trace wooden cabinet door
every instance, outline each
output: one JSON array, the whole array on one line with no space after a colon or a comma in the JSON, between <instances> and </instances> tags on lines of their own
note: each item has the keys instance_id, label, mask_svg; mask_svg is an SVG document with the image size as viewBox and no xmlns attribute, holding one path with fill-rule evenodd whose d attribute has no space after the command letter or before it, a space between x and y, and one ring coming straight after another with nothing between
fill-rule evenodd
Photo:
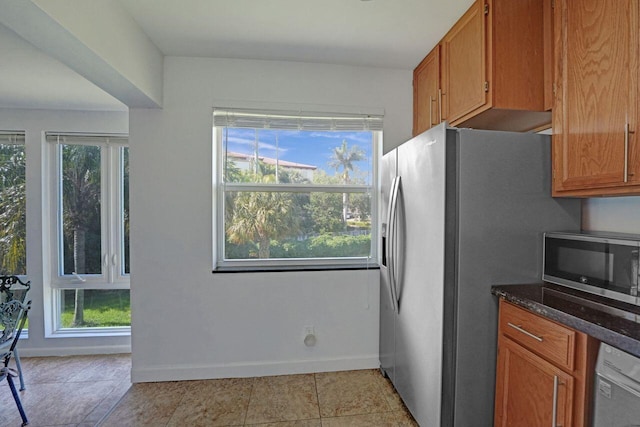
<instances>
[{"instance_id":1,"label":"wooden cabinet door","mask_svg":"<svg viewBox=\"0 0 640 427\"><path fill-rule=\"evenodd\" d=\"M498 345L498 361L496 387L495 427L535 427L557 425L567 427L572 425L573 378L558 368L505 337L500 335ZM556 424L552 424L552 418L554 414L555 407Z\"/></svg>"},{"instance_id":2,"label":"wooden cabinet door","mask_svg":"<svg viewBox=\"0 0 640 427\"><path fill-rule=\"evenodd\" d=\"M554 29L553 22L554 4L555 0L543 0L543 51L544 63L543 67L544 79L544 95L544 109L547 111L551 110L553 106L553 86L554 64Z\"/></svg>"},{"instance_id":3,"label":"wooden cabinet door","mask_svg":"<svg viewBox=\"0 0 640 427\"><path fill-rule=\"evenodd\" d=\"M637 131L638 25L638 0L558 0L555 7L556 73L556 94L553 112L553 139L554 195L561 191L611 187L628 185L631 178L636 180L638 155L635 145Z\"/></svg>"},{"instance_id":4,"label":"wooden cabinet door","mask_svg":"<svg viewBox=\"0 0 640 427\"><path fill-rule=\"evenodd\" d=\"M444 118L451 123L487 103L486 70L486 38L484 6L484 2L477 0L472 6L444 37L442 41L442 72Z\"/></svg>"},{"instance_id":5,"label":"wooden cabinet door","mask_svg":"<svg viewBox=\"0 0 640 427\"><path fill-rule=\"evenodd\" d=\"M413 87L414 92L413 131L414 136L421 133L442 121L442 113L440 91L440 47L438 44L414 70Z\"/></svg>"}]
</instances>

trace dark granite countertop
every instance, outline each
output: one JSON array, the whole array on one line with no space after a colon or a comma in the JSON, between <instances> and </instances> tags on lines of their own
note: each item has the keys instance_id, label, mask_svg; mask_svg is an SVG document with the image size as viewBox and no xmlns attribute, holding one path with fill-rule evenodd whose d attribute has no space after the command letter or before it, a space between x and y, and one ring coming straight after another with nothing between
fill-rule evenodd
<instances>
[{"instance_id":1,"label":"dark granite countertop","mask_svg":"<svg viewBox=\"0 0 640 427\"><path fill-rule=\"evenodd\" d=\"M545 317L563 324L592 336L597 339L636 356L640 358L640 307L566 287L545 282L534 284L500 285L492 286L491 290L492 294Z\"/></svg>"}]
</instances>

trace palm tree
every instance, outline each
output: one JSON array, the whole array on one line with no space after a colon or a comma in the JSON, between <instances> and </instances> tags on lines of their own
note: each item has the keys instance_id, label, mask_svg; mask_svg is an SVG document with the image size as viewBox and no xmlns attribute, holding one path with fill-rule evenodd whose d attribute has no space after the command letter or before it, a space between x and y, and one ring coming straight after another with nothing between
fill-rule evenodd
<instances>
[{"instance_id":1,"label":"palm tree","mask_svg":"<svg viewBox=\"0 0 640 427\"><path fill-rule=\"evenodd\" d=\"M229 213L231 219L226 231L229 241L236 244L242 244L252 242L258 242L258 258L270 258L270 239L279 239L298 232L300 215L298 214L295 199L290 193L263 191L253 191L251 192L240 192L236 195L233 205L233 212ZM270 183L275 183L275 175L266 175L262 176L256 176L253 182Z\"/></svg>"},{"instance_id":2,"label":"palm tree","mask_svg":"<svg viewBox=\"0 0 640 427\"><path fill-rule=\"evenodd\" d=\"M6 273L17 274L26 274L26 203L25 180L25 158L24 145L0 144L0 269Z\"/></svg>"},{"instance_id":3,"label":"palm tree","mask_svg":"<svg viewBox=\"0 0 640 427\"><path fill-rule=\"evenodd\" d=\"M71 238L73 243L73 274L84 274L89 273L87 266L87 232L93 230L96 226L96 221L100 216L100 147L96 146L70 145L63 145L63 207L64 229L67 238ZM84 322L84 289L77 289L75 293L74 317L73 326L82 326Z\"/></svg>"},{"instance_id":4,"label":"palm tree","mask_svg":"<svg viewBox=\"0 0 640 427\"><path fill-rule=\"evenodd\" d=\"M341 146L334 148L330 159L328 165L339 172L342 168L342 180L344 184L349 184L350 180L349 171L354 171L354 162L360 161L366 159L366 153L357 146L348 147L346 140L343 140ZM343 221L346 227L349 206L349 193L343 193Z\"/></svg>"}]
</instances>

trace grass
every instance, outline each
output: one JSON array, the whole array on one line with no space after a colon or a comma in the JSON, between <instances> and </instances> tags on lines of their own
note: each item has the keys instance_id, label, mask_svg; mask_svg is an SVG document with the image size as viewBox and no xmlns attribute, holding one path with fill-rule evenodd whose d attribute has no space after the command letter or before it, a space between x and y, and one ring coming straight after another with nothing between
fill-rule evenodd
<instances>
[{"instance_id":1,"label":"grass","mask_svg":"<svg viewBox=\"0 0 640 427\"><path fill-rule=\"evenodd\" d=\"M63 301L64 309L61 318L63 328L80 327L107 327L130 326L131 322L130 297L129 290L85 290L84 297L84 323L81 325L74 325L74 316L75 294L75 290L65 290L63 293Z\"/></svg>"}]
</instances>

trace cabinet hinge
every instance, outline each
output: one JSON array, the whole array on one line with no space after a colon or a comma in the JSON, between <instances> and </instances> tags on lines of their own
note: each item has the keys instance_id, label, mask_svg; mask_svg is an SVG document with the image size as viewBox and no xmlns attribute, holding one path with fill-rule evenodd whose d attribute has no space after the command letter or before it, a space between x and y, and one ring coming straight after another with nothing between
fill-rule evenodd
<instances>
[{"instance_id":1,"label":"cabinet hinge","mask_svg":"<svg viewBox=\"0 0 640 427\"><path fill-rule=\"evenodd\" d=\"M487 15L488 15L489 11L489 4L484 4L484 14Z\"/></svg>"},{"instance_id":2,"label":"cabinet hinge","mask_svg":"<svg viewBox=\"0 0 640 427\"><path fill-rule=\"evenodd\" d=\"M551 0L551 7L552 9L555 8L555 0Z\"/></svg>"},{"instance_id":3,"label":"cabinet hinge","mask_svg":"<svg viewBox=\"0 0 640 427\"><path fill-rule=\"evenodd\" d=\"M554 83L552 86L552 92L555 96L557 89L557 85Z\"/></svg>"},{"instance_id":4,"label":"cabinet hinge","mask_svg":"<svg viewBox=\"0 0 640 427\"><path fill-rule=\"evenodd\" d=\"M486 81L484 83L484 91L487 92L489 91L489 83L490 82Z\"/></svg>"}]
</instances>

